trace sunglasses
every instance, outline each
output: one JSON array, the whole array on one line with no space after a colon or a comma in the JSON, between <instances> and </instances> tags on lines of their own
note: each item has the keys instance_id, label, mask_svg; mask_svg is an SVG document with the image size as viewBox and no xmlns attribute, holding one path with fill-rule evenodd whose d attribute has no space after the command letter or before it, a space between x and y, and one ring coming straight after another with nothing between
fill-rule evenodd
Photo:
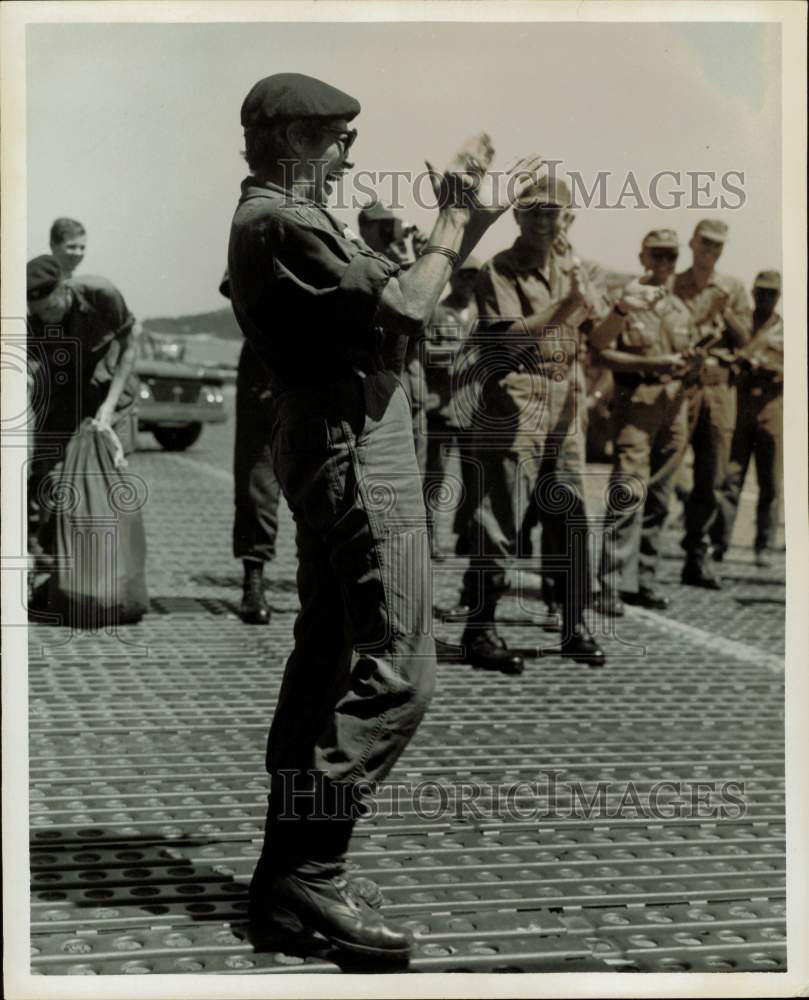
<instances>
[{"instance_id":1,"label":"sunglasses","mask_svg":"<svg viewBox=\"0 0 809 1000\"><path fill-rule=\"evenodd\" d=\"M345 156L354 143L358 135L358 129L353 129L343 130L325 127L324 131L331 133L337 136L343 150Z\"/></svg>"},{"instance_id":2,"label":"sunglasses","mask_svg":"<svg viewBox=\"0 0 809 1000\"><path fill-rule=\"evenodd\" d=\"M650 252L653 260L672 262L676 261L679 255L677 251L669 250L653 250Z\"/></svg>"}]
</instances>

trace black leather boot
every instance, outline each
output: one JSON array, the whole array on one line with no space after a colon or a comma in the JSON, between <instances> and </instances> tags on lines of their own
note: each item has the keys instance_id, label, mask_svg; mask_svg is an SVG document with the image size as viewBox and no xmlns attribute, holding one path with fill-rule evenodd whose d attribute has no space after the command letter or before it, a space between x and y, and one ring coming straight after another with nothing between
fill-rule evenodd
<instances>
[{"instance_id":1,"label":"black leather boot","mask_svg":"<svg viewBox=\"0 0 809 1000\"><path fill-rule=\"evenodd\" d=\"M523 657L509 650L505 642L497 633L493 625L485 628L467 627L462 638L462 644L465 648L467 662L481 669L495 670L510 675L522 674L524 667Z\"/></svg>"},{"instance_id":2,"label":"black leather boot","mask_svg":"<svg viewBox=\"0 0 809 1000\"><path fill-rule=\"evenodd\" d=\"M605 654L596 641L594 637L583 623L580 622L569 628L565 625L560 652L563 657L570 658L578 662L585 663L593 667L604 667L606 660Z\"/></svg>"},{"instance_id":3,"label":"black leather boot","mask_svg":"<svg viewBox=\"0 0 809 1000\"><path fill-rule=\"evenodd\" d=\"M264 595L263 571L264 563L256 560L244 560L244 570L243 593L239 614L242 621L248 624L265 625L269 624L270 618L270 611Z\"/></svg>"},{"instance_id":4,"label":"black leather boot","mask_svg":"<svg viewBox=\"0 0 809 1000\"><path fill-rule=\"evenodd\" d=\"M342 951L360 958L402 963L408 960L412 945L412 935L407 931L389 924L378 911L371 907L348 880L340 876L325 878L305 878L291 872L251 882L249 898L249 919L255 930L273 933L297 934L316 931Z\"/></svg>"}]
</instances>

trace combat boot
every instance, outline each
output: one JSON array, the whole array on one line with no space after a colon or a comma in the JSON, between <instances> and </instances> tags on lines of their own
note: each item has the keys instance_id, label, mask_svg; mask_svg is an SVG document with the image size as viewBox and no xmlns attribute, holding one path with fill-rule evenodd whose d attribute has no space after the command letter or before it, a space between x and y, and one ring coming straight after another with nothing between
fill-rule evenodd
<instances>
[{"instance_id":1,"label":"combat boot","mask_svg":"<svg viewBox=\"0 0 809 1000\"><path fill-rule=\"evenodd\" d=\"M522 673L524 668L523 657L509 650L505 642L497 633L493 625L483 628L467 627L462 638L462 644L465 648L467 662L478 668L498 671L507 674L516 675Z\"/></svg>"},{"instance_id":2,"label":"combat boot","mask_svg":"<svg viewBox=\"0 0 809 1000\"><path fill-rule=\"evenodd\" d=\"M306 878L290 872L250 883L249 918L255 932L297 934L316 931L342 951L359 958L398 963L407 963L413 941L410 932L388 923L376 909L372 908L344 877Z\"/></svg>"},{"instance_id":3,"label":"combat boot","mask_svg":"<svg viewBox=\"0 0 809 1000\"><path fill-rule=\"evenodd\" d=\"M589 630L583 623L580 622L568 629L565 625L560 651L562 656L573 659L577 662L585 663L593 667L604 667L606 660L605 654Z\"/></svg>"},{"instance_id":4,"label":"combat boot","mask_svg":"<svg viewBox=\"0 0 809 1000\"><path fill-rule=\"evenodd\" d=\"M256 560L244 560L243 596L239 610L239 617L247 624L266 625L270 623L270 610L265 598L264 591L263 571L264 563Z\"/></svg>"},{"instance_id":5,"label":"combat boot","mask_svg":"<svg viewBox=\"0 0 809 1000\"><path fill-rule=\"evenodd\" d=\"M720 580L706 570L702 562L694 560L687 560L683 568L681 575L681 582L686 585L699 587L710 590L721 590L722 586Z\"/></svg>"}]
</instances>

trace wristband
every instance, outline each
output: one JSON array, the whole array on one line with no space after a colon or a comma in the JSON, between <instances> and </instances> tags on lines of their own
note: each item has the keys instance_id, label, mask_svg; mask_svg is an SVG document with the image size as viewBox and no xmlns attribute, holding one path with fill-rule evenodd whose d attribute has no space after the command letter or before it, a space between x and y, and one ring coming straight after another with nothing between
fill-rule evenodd
<instances>
[{"instance_id":1,"label":"wristband","mask_svg":"<svg viewBox=\"0 0 809 1000\"><path fill-rule=\"evenodd\" d=\"M446 256L450 261L453 268L454 268L458 260L459 254L449 248L437 245L427 245L421 252L421 257L429 253L437 253Z\"/></svg>"},{"instance_id":2,"label":"wristband","mask_svg":"<svg viewBox=\"0 0 809 1000\"><path fill-rule=\"evenodd\" d=\"M623 310L619 307L618 303L615 303L613 307L613 311L618 315L623 318L627 317L629 313Z\"/></svg>"}]
</instances>

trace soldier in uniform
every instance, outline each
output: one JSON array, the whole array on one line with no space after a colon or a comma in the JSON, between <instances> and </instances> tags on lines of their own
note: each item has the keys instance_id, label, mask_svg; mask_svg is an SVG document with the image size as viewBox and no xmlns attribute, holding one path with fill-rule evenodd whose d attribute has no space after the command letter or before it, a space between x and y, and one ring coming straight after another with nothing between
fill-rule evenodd
<instances>
[{"instance_id":1,"label":"soldier in uniform","mask_svg":"<svg viewBox=\"0 0 809 1000\"><path fill-rule=\"evenodd\" d=\"M324 206L336 181L349 169L348 154L357 133L348 123L361 111L356 99L312 77L284 73L257 82L240 110L249 169L231 227L228 257L232 304L240 327L265 364L276 410L271 443L275 471L296 522L300 610L268 740L267 761L271 786L264 847L250 886L250 918L255 930L284 924L289 930L316 930L345 952L375 959L405 960L410 952L410 935L387 922L345 876L345 852L365 789L386 776L418 725L433 691L435 666L430 599L424 588L431 575L424 508L407 395L387 357L403 358L402 343L421 334L453 269L539 170L539 156L515 163L506 195L486 169L492 153L488 137L480 136L460 151L449 171L437 178L440 210L424 253L406 273L339 224Z\"/></svg>"},{"instance_id":2,"label":"soldier in uniform","mask_svg":"<svg viewBox=\"0 0 809 1000\"><path fill-rule=\"evenodd\" d=\"M562 607L562 655L598 667L606 658L583 621L591 586L584 533L587 529L582 474L584 467L584 381L577 362L582 337L599 347L612 341L624 321L589 284L583 270L572 256L560 256L552 249L566 225L565 211L570 209L572 195L560 179L543 177L514 212L521 233L514 245L483 265L476 287L483 376L480 407L474 431L481 495L472 506L477 538L463 586L461 605L471 609L463 642L474 664L515 674L523 671L522 657L510 651L495 629L495 612L500 595L508 589L507 562L518 553L518 533L533 490L543 523L543 572L552 576Z\"/></svg>"},{"instance_id":3,"label":"soldier in uniform","mask_svg":"<svg viewBox=\"0 0 809 1000\"><path fill-rule=\"evenodd\" d=\"M439 304L429 324L423 348L426 389L425 406L427 441L424 483L428 521L432 520L432 499L440 494L446 475L446 468L450 450L455 447L461 457L461 471L464 487L463 497L456 509L454 528L457 538L458 554L468 555L467 506L471 491L468 475L470 468L467 434L476 403L475 386L470 379L474 362L473 353L463 350L469 335L476 325L477 313L474 290L480 266L476 258L470 257L450 278L450 292ZM431 548L433 559L443 559L443 553L434 524L431 533Z\"/></svg>"},{"instance_id":4,"label":"soldier in uniform","mask_svg":"<svg viewBox=\"0 0 809 1000\"><path fill-rule=\"evenodd\" d=\"M45 405L35 414L36 424L33 437L33 455L28 485L29 515L29 538L34 552L52 555L54 541L52 534L53 522L41 501L46 479L59 473L65 445L85 418L91 417L116 433L125 455L133 450L135 435L134 411L139 387L134 370L137 323L117 288L102 277L89 276L79 279L66 280L57 257L44 254L27 262L28 350L37 378L47 382L44 388Z\"/></svg>"},{"instance_id":5,"label":"soldier in uniform","mask_svg":"<svg viewBox=\"0 0 809 1000\"><path fill-rule=\"evenodd\" d=\"M660 535L667 516L673 483L687 444L687 417L686 392L682 379L689 367L687 356L694 340L690 310L671 291L679 248L676 232L663 229L650 232L643 238L640 260L646 272L639 283L666 291L658 303L629 315L615 344L598 352L597 361L614 371L614 449L613 470L608 491L607 520L600 573L601 590L597 602L602 613L623 614L622 602L660 610L667 608L668 599L654 588ZM630 299L635 288L634 282L624 290L622 299Z\"/></svg>"},{"instance_id":6,"label":"soldier in uniform","mask_svg":"<svg viewBox=\"0 0 809 1000\"><path fill-rule=\"evenodd\" d=\"M232 532L233 557L243 563L243 592L239 612L240 619L247 624L269 625L271 615L264 591L264 565L275 558L280 492L280 486L274 472L270 444L273 421L272 395L262 361L249 342L245 340L239 356L236 383L234 463L234 518ZM230 299L229 277L226 271L218 289L224 297Z\"/></svg>"},{"instance_id":7,"label":"soldier in uniform","mask_svg":"<svg viewBox=\"0 0 809 1000\"><path fill-rule=\"evenodd\" d=\"M741 371L737 381L738 412L727 475L720 496L720 515L716 520L711 535L717 551L724 553L729 546L741 493L751 457L755 460L758 489L754 546L756 566L768 566L767 550L771 547L783 472L783 321L776 308L781 292L781 275L777 270L761 271L755 279L752 292L754 301L752 339L738 354Z\"/></svg>"},{"instance_id":8,"label":"soldier in uniform","mask_svg":"<svg viewBox=\"0 0 809 1000\"><path fill-rule=\"evenodd\" d=\"M689 245L693 254L692 266L675 277L673 292L689 307L700 338L710 338L699 375L699 384L689 397L689 425L694 457L692 490L685 506L685 534L682 545L686 555L681 578L684 584L716 590L721 589L721 582L705 566L709 534L720 504L720 496L727 474L731 443L736 420L736 390L731 378L732 352L745 345L750 338L751 312L747 294L741 282L734 278L718 274L715 269L728 236L728 227L723 221L707 219L698 223Z\"/></svg>"}]
</instances>

